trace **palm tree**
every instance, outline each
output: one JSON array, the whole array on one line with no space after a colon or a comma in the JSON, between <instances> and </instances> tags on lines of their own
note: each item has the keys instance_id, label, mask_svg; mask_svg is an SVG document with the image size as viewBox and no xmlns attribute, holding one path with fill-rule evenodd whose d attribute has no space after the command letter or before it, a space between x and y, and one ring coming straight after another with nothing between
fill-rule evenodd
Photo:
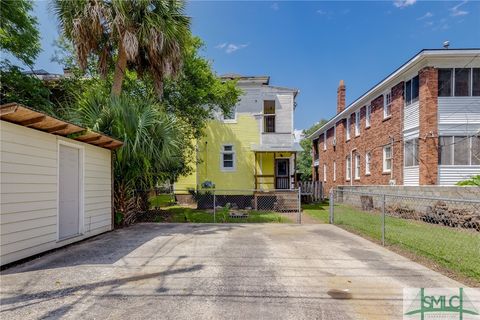
<instances>
[{"instance_id":1,"label":"palm tree","mask_svg":"<svg viewBox=\"0 0 480 320\"><path fill-rule=\"evenodd\" d=\"M82 70L86 69L89 56L93 54L99 59L97 64L100 75L106 76L109 65L114 64L114 72L112 90L112 96L117 96L121 94L123 80L127 69L136 70L139 75L150 74L154 82L157 94L161 97L163 93L163 81L168 76L175 76L180 70L185 46L191 38L190 27L190 19L184 14L185 6L184 0L53 0L53 9L59 20L61 28L66 38L73 42L76 52L79 65Z\"/></svg>"},{"instance_id":2,"label":"palm tree","mask_svg":"<svg viewBox=\"0 0 480 320\"><path fill-rule=\"evenodd\" d=\"M115 97L108 97L100 92L85 93L78 103L78 107L74 119L78 122L94 130L103 132L124 141L123 147L117 150L114 160L114 182L115 210L123 215L123 223L130 224L135 218L135 213L145 209L145 190L150 190L156 183L165 181L169 176L170 168L176 166L182 162L183 152L182 146L183 136L182 125L172 116L167 115L156 102L143 98L137 98L129 96Z\"/></svg>"}]
</instances>

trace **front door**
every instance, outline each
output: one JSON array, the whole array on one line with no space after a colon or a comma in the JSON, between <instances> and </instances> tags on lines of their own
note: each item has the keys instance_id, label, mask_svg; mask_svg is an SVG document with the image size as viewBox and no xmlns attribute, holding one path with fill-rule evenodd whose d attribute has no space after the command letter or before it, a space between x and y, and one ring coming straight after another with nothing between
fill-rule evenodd
<instances>
[{"instance_id":1,"label":"front door","mask_svg":"<svg viewBox=\"0 0 480 320\"><path fill-rule=\"evenodd\" d=\"M276 186L275 184L276 189L289 189L290 187L289 166L289 159L276 159L275 162L275 176Z\"/></svg>"},{"instance_id":2,"label":"front door","mask_svg":"<svg viewBox=\"0 0 480 320\"><path fill-rule=\"evenodd\" d=\"M80 218L80 150L78 149L63 145L59 145L59 228L59 238L60 240L72 237L79 234Z\"/></svg>"}]
</instances>

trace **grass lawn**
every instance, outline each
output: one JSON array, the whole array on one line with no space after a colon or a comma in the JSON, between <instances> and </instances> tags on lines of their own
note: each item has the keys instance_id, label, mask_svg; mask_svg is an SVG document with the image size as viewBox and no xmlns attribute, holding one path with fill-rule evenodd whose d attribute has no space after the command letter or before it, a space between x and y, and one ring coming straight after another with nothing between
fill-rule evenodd
<instances>
[{"instance_id":1,"label":"grass lawn","mask_svg":"<svg viewBox=\"0 0 480 320\"><path fill-rule=\"evenodd\" d=\"M149 199L150 207L153 208L161 208L166 207L172 205L173 198L172 195L166 194L160 194L162 195L154 196L150 197Z\"/></svg>"},{"instance_id":2,"label":"grass lawn","mask_svg":"<svg viewBox=\"0 0 480 320\"><path fill-rule=\"evenodd\" d=\"M214 218L213 213L202 210L193 209L179 206L172 206L161 209L166 213L164 217L158 217L157 222L192 223L214 223ZM224 222L229 223L293 223L292 220L284 216L274 212L254 211L249 211L248 218L231 218L228 213L224 213L219 209L216 214L216 222L220 223Z\"/></svg>"},{"instance_id":3,"label":"grass lawn","mask_svg":"<svg viewBox=\"0 0 480 320\"><path fill-rule=\"evenodd\" d=\"M480 281L480 233L466 230L462 230L410 220L386 216L385 224L385 245L392 245L429 259L442 266L457 273ZM381 215L367 212L344 205L335 205L335 224L345 229L381 241ZM303 206L305 214L328 224L329 208L328 201L320 204Z\"/></svg>"}]
</instances>

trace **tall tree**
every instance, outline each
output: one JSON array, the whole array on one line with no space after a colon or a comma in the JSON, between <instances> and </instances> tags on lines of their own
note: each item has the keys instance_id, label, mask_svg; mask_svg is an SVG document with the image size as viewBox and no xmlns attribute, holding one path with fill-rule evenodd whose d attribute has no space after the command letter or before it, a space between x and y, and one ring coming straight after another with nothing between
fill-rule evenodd
<instances>
[{"instance_id":1,"label":"tall tree","mask_svg":"<svg viewBox=\"0 0 480 320\"><path fill-rule=\"evenodd\" d=\"M85 69L90 55L95 55L98 60L97 66L99 71L104 77L107 73L109 66L114 65L113 82L111 92L113 96L119 96L122 90L122 86L127 68L137 71L140 76L146 73L150 74L154 82L155 90L160 98L163 93L163 82L169 76L176 76L181 67L185 45L190 38L190 20L184 13L185 5L183 0L53 0L53 7L60 22L65 37L73 42L81 69Z\"/></svg>"},{"instance_id":2,"label":"tall tree","mask_svg":"<svg viewBox=\"0 0 480 320\"><path fill-rule=\"evenodd\" d=\"M39 33L37 29L37 19L30 14L32 9L32 1L28 0L1 0L0 5L0 49L10 53L15 57L27 65L32 66L35 59L41 50Z\"/></svg>"},{"instance_id":3,"label":"tall tree","mask_svg":"<svg viewBox=\"0 0 480 320\"><path fill-rule=\"evenodd\" d=\"M312 175L312 140L305 138L324 125L328 120L321 119L320 121L309 128L304 130L303 133L305 137L300 142L301 147L302 145L303 151L299 153L298 164L298 171L301 175L300 176L300 180L305 181L310 180Z\"/></svg>"}]
</instances>

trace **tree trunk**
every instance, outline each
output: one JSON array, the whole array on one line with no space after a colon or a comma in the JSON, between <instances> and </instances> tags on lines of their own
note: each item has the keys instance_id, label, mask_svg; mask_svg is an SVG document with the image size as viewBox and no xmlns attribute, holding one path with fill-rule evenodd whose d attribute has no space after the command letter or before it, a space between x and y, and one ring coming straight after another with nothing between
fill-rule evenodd
<instances>
[{"instance_id":1,"label":"tree trunk","mask_svg":"<svg viewBox=\"0 0 480 320\"><path fill-rule=\"evenodd\" d=\"M115 70L114 74L113 83L111 94L112 96L119 97L121 93L122 89L122 85L126 70L127 62L127 56L125 51L123 47L122 41L120 39L118 58L115 66Z\"/></svg>"}]
</instances>

